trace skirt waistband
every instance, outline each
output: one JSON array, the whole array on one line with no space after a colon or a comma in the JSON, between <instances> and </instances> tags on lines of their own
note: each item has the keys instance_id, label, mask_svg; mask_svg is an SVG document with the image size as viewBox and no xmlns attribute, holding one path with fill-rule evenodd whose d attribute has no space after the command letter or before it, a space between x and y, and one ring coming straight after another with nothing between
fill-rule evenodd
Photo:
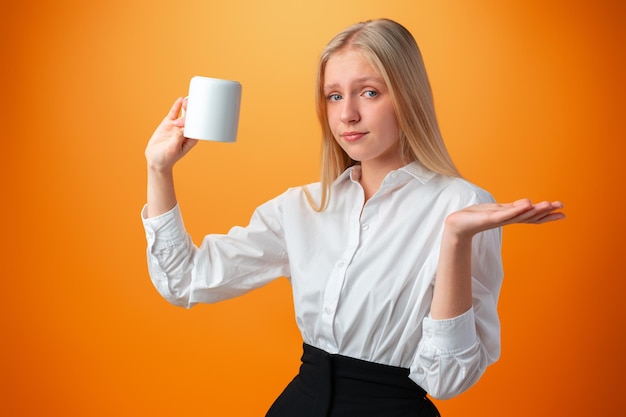
<instances>
[{"instance_id":1,"label":"skirt waistband","mask_svg":"<svg viewBox=\"0 0 626 417\"><path fill-rule=\"evenodd\" d=\"M409 378L409 369L384 365L335 354L331 354L305 343L300 371L274 403L266 415L266 417L397 417L438 417L439 413L434 405L427 397L426 392Z\"/></svg>"},{"instance_id":2,"label":"skirt waistband","mask_svg":"<svg viewBox=\"0 0 626 417\"><path fill-rule=\"evenodd\" d=\"M387 392L396 396L404 394L408 397L427 396L427 392L409 378L409 369L376 363L336 354L330 354L323 350L305 343L303 349L301 375L311 372L322 378L335 384L334 389L343 388L347 385L358 385L361 389L365 389L369 386L376 390L378 396L383 395Z\"/></svg>"}]
</instances>

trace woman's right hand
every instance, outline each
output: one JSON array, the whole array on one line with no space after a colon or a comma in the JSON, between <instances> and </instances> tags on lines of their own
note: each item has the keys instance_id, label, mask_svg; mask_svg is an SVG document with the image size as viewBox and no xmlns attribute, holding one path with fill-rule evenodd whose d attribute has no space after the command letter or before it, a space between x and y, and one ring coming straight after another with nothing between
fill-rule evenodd
<instances>
[{"instance_id":1,"label":"woman's right hand","mask_svg":"<svg viewBox=\"0 0 626 417\"><path fill-rule=\"evenodd\" d=\"M186 99L181 97L176 100L166 116L155 130L146 147L145 154L149 170L153 170L159 172L171 172L174 164L184 156L198 141L193 139L185 138L183 132L185 121L184 115L180 116L182 110L186 109Z\"/></svg>"},{"instance_id":2,"label":"woman's right hand","mask_svg":"<svg viewBox=\"0 0 626 417\"><path fill-rule=\"evenodd\" d=\"M186 100L178 97L167 115L156 129L146 147L145 152L148 168L147 183L147 202L145 214L147 218L158 216L172 209L177 203L174 187L173 172L173 165L186 154L199 141L183 137L183 130L185 122L184 116L180 116L181 110L186 108Z\"/></svg>"}]
</instances>

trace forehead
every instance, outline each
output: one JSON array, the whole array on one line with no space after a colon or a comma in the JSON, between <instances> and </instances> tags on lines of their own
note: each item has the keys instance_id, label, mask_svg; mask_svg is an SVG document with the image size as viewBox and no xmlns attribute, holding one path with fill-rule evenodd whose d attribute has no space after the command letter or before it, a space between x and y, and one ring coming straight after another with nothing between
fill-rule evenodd
<instances>
[{"instance_id":1,"label":"forehead","mask_svg":"<svg viewBox=\"0 0 626 417\"><path fill-rule=\"evenodd\" d=\"M352 49L337 51L331 55L325 65L324 78L324 87L356 82L360 80L369 80L383 82L383 78L380 73L371 62L367 55L360 51Z\"/></svg>"}]
</instances>

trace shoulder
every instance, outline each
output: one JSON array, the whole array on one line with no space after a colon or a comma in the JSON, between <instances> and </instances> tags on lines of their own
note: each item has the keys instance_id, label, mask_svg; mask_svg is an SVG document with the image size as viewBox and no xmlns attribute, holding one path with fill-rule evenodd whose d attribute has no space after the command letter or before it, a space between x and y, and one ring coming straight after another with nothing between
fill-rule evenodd
<instances>
[{"instance_id":1,"label":"shoulder","mask_svg":"<svg viewBox=\"0 0 626 417\"><path fill-rule=\"evenodd\" d=\"M420 190L419 198L432 198L433 200L448 201L452 203L463 204L468 205L473 204L493 202L494 200L490 193L473 183L465 179L436 173L422 166L419 162L415 161L400 169L411 176L413 185L409 188L415 189L415 187Z\"/></svg>"},{"instance_id":2,"label":"shoulder","mask_svg":"<svg viewBox=\"0 0 626 417\"><path fill-rule=\"evenodd\" d=\"M435 175L427 184L437 194L437 198L442 202L447 202L451 205L460 208L475 204L491 203L496 201L489 192L475 184L465 179L440 175Z\"/></svg>"},{"instance_id":3,"label":"shoulder","mask_svg":"<svg viewBox=\"0 0 626 417\"><path fill-rule=\"evenodd\" d=\"M303 203L308 203L308 199L312 197L314 201L318 201L321 194L321 184L317 182L304 185L296 186L288 188L282 193L264 204L276 207L282 209L290 207L298 207L303 205Z\"/></svg>"}]
</instances>

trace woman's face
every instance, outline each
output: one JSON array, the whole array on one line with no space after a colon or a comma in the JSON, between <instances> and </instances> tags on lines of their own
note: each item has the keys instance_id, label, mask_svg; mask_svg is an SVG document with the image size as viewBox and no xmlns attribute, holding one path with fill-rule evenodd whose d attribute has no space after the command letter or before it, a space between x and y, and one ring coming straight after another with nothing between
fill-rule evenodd
<instances>
[{"instance_id":1,"label":"woman's face","mask_svg":"<svg viewBox=\"0 0 626 417\"><path fill-rule=\"evenodd\" d=\"M403 166L399 143L399 130L390 94L384 81L380 74L364 57L359 51L349 49L334 53L326 63L324 79L324 91L329 125L335 139L345 152L355 161L360 161L363 167L369 166L391 170Z\"/></svg>"}]
</instances>

